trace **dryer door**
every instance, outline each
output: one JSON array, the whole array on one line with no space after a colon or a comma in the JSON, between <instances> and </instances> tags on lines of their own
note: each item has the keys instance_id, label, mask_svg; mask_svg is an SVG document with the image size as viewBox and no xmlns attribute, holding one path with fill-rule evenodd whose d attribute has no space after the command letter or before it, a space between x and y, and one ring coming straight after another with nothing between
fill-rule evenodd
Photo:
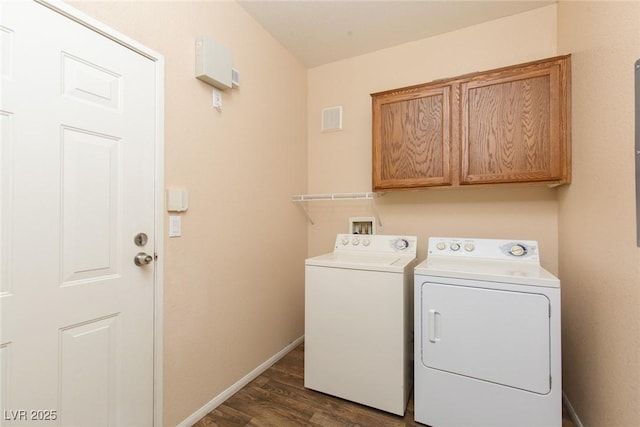
<instances>
[{"instance_id":1,"label":"dryer door","mask_svg":"<svg viewBox=\"0 0 640 427\"><path fill-rule=\"evenodd\" d=\"M422 309L422 363L427 367L541 394L550 393L550 336L549 299L544 295L540 294L431 283L423 283L421 287Z\"/></svg>"}]
</instances>

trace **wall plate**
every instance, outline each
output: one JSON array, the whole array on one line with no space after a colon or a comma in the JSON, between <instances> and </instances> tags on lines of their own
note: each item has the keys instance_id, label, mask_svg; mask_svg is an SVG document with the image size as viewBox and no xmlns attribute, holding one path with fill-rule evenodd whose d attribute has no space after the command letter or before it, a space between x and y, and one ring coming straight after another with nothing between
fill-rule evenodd
<instances>
[{"instance_id":1,"label":"wall plate","mask_svg":"<svg viewBox=\"0 0 640 427\"><path fill-rule=\"evenodd\" d=\"M374 217L350 217L349 220L349 234L367 234L369 235L376 234L376 221Z\"/></svg>"}]
</instances>

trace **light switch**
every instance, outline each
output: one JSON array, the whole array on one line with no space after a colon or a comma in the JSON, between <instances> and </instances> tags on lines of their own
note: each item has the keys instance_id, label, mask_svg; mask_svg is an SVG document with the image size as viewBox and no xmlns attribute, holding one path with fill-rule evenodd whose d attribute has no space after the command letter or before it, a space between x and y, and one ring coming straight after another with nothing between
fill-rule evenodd
<instances>
[{"instance_id":1,"label":"light switch","mask_svg":"<svg viewBox=\"0 0 640 427\"><path fill-rule=\"evenodd\" d=\"M169 216L169 237L180 237L181 235L181 216Z\"/></svg>"},{"instance_id":2,"label":"light switch","mask_svg":"<svg viewBox=\"0 0 640 427\"><path fill-rule=\"evenodd\" d=\"M218 111L222 111L222 92L219 90L214 88L212 92L213 103L214 109L215 107Z\"/></svg>"}]
</instances>

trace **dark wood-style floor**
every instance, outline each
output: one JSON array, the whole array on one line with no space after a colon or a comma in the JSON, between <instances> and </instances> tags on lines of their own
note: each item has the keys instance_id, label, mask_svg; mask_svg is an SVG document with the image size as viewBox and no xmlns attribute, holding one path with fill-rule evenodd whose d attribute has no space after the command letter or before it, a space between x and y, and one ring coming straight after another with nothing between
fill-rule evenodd
<instances>
[{"instance_id":1,"label":"dark wood-style floor","mask_svg":"<svg viewBox=\"0 0 640 427\"><path fill-rule=\"evenodd\" d=\"M411 399L404 417L398 416L304 388L303 381L304 344L301 344L238 392L195 424L194 427L217 426L221 427L256 426L271 426L275 427L296 426L340 427L344 426L383 427L425 427L414 421L413 406L413 399ZM574 427L569 418L564 417L562 427ZM514 419L514 427L519 424Z\"/></svg>"}]
</instances>

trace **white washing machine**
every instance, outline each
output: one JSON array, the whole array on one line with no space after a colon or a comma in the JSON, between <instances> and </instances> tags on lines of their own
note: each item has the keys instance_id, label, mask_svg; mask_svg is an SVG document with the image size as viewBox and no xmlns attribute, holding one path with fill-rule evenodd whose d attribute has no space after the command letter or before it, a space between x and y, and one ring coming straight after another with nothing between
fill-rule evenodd
<instances>
[{"instance_id":1,"label":"white washing machine","mask_svg":"<svg viewBox=\"0 0 640 427\"><path fill-rule=\"evenodd\" d=\"M399 415L404 415L412 385L412 346L411 335L413 323L413 270L415 266L417 238L412 236L367 235L337 234L334 252L307 259L305 264L305 338L304 383L305 387Z\"/></svg>"},{"instance_id":2,"label":"white washing machine","mask_svg":"<svg viewBox=\"0 0 640 427\"><path fill-rule=\"evenodd\" d=\"M415 421L434 427L560 427L562 423L560 301L560 281L540 265L537 241L478 239L429 238L427 259L415 267Z\"/></svg>"}]
</instances>

